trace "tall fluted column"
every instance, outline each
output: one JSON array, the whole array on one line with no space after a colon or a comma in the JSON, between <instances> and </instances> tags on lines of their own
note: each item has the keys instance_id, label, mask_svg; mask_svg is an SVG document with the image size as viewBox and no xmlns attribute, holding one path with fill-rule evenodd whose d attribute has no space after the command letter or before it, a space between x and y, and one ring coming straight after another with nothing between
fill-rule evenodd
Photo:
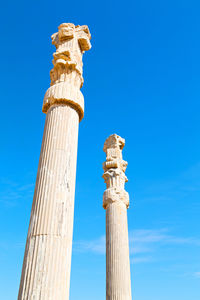
<instances>
[{"instance_id":1,"label":"tall fluted column","mask_svg":"<svg viewBox=\"0 0 200 300\"><path fill-rule=\"evenodd\" d=\"M91 47L90 42L91 37L87 26L75 26L69 23L64 23L59 26L59 32L52 35L52 42L56 47L56 52L54 53L53 68L50 73L51 81L51 85L44 97L43 110L46 114L46 119L42 145L37 176L33 202L22 271L18 300L65 300L69 299L71 259L73 227L75 185L77 152L78 134L79 121L83 118L84 108L84 99L80 89L83 83L82 72L82 54Z\"/></svg>"},{"instance_id":2,"label":"tall fluted column","mask_svg":"<svg viewBox=\"0 0 200 300\"><path fill-rule=\"evenodd\" d=\"M129 194L124 190L124 186L127 179L125 172L128 163L122 159L122 150L126 141L114 133L106 141L103 149L106 154L106 161L103 165L104 172L103 177L105 181L107 188L104 193L103 198L103 206L106 210L106 300L132 300L131 291L130 265L129 256L128 227L127 220L127 209L129 206Z\"/></svg>"}]
</instances>

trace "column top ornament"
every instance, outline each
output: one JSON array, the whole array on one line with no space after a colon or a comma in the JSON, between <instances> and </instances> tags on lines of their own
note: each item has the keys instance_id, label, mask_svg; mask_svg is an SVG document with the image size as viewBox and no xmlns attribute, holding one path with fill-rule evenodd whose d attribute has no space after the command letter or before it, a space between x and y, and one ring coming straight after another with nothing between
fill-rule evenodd
<instances>
[{"instance_id":1,"label":"column top ornament","mask_svg":"<svg viewBox=\"0 0 200 300\"><path fill-rule=\"evenodd\" d=\"M87 25L82 25L84 26L75 25L71 23L62 23L58 28L58 32L54 33L51 37L52 43L56 47L56 51L53 55L53 68L50 72L51 86L47 91L44 98L43 106L42 110L46 113L51 106L55 104L67 104L71 106L78 111L81 120L84 114L84 99L82 94L80 90L83 84L83 66L82 59L83 53L91 48L91 42L90 44L91 35Z\"/></svg>"},{"instance_id":2,"label":"column top ornament","mask_svg":"<svg viewBox=\"0 0 200 300\"><path fill-rule=\"evenodd\" d=\"M103 164L103 168L104 172L103 177L105 181L107 188L104 193L103 200L103 207L106 209L110 203L116 202L120 203L124 203L128 209L129 203L129 195L124 189L125 184L128 180L125 174L125 171L127 167L127 162L123 160L122 155L122 150L125 144L125 140L116 134L113 134L107 138L104 144L103 150L106 154L106 160Z\"/></svg>"}]
</instances>

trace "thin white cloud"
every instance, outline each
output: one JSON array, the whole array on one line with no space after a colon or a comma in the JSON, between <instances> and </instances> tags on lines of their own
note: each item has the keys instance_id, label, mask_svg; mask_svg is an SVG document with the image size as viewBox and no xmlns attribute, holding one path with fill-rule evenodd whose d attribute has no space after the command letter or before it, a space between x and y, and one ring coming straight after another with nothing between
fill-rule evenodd
<instances>
[{"instance_id":1,"label":"thin white cloud","mask_svg":"<svg viewBox=\"0 0 200 300\"><path fill-rule=\"evenodd\" d=\"M25 184L21 184L10 180L5 178L0 178L0 184L1 188L0 195L0 203L1 203L7 207L15 207L23 198L23 200L27 199L26 200L33 196L34 186L34 184L33 183Z\"/></svg>"},{"instance_id":2,"label":"thin white cloud","mask_svg":"<svg viewBox=\"0 0 200 300\"><path fill-rule=\"evenodd\" d=\"M143 191L140 195L140 201L144 200L145 201L155 202L156 201L173 201L174 199L181 200L185 198L191 198L191 195L193 195L195 200L193 204L198 203L199 196L200 190L200 162L185 171L172 180L160 181L154 182L150 182L145 184L145 189L139 189Z\"/></svg>"},{"instance_id":3,"label":"thin white cloud","mask_svg":"<svg viewBox=\"0 0 200 300\"><path fill-rule=\"evenodd\" d=\"M133 257L135 256L131 257L130 262L132 264L145 263L152 262L153 260L153 258L148 256L144 257L146 256L142 257Z\"/></svg>"},{"instance_id":4,"label":"thin white cloud","mask_svg":"<svg viewBox=\"0 0 200 300\"><path fill-rule=\"evenodd\" d=\"M160 229L156 230L150 229L137 229L139 230L134 230L129 233L130 255L131 259L131 263L140 263L149 262L154 260L153 255L155 256L158 247L169 245L180 245L185 246L187 245L200 246L200 239L195 238L191 237L179 237L171 235L167 229ZM105 249L106 245L105 236L102 236L97 239L88 241L79 241L74 243L74 250L77 252L88 253L101 254L105 255Z\"/></svg>"},{"instance_id":5,"label":"thin white cloud","mask_svg":"<svg viewBox=\"0 0 200 300\"><path fill-rule=\"evenodd\" d=\"M143 230L134 230L129 233L129 236L130 244L136 244L134 243L145 244L159 243L168 244L187 244L200 245L200 239L195 238L191 237L180 237L174 236L168 233L169 231L166 229L152 230L146 229L148 230L141 229Z\"/></svg>"},{"instance_id":6,"label":"thin white cloud","mask_svg":"<svg viewBox=\"0 0 200 300\"><path fill-rule=\"evenodd\" d=\"M196 278L200 278L200 272L195 272L194 275Z\"/></svg>"},{"instance_id":7,"label":"thin white cloud","mask_svg":"<svg viewBox=\"0 0 200 300\"><path fill-rule=\"evenodd\" d=\"M78 241L73 243L74 250L78 252L90 252L98 254L105 254L105 236L102 236L97 239L89 241Z\"/></svg>"},{"instance_id":8,"label":"thin white cloud","mask_svg":"<svg viewBox=\"0 0 200 300\"><path fill-rule=\"evenodd\" d=\"M166 233L164 233L168 230L164 229L157 230L145 229L140 229L138 230L134 230L129 233L129 238L130 242L148 243L158 242L166 238Z\"/></svg>"}]
</instances>

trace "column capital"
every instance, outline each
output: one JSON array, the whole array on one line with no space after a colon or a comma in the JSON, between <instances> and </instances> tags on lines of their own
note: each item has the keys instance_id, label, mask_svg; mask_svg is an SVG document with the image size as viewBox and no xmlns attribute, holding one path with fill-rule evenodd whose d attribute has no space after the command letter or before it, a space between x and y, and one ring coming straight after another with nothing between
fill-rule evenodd
<instances>
[{"instance_id":1,"label":"column capital","mask_svg":"<svg viewBox=\"0 0 200 300\"><path fill-rule=\"evenodd\" d=\"M52 43L56 47L56 51L53 55L53 63L54 67L50 72L51 85L45 94L42 111L46 113L51 106L55 104L70 105L79 112L80 121L83 117L84 113L84 99L82 94L80 90L83 84L83 66L82 59L83 53L91 48L90 40L91 36L88 27L85 25L81 26L70 23L62 23L58 28L58 32L54 33L51 37Z\"/></svg>"},{"instance_id":2,"label":"column capital","mask_svg":"<svg viewBox=\"0 0 200 300\"><path fill-rule=\"evenodd\" d=\"M104 172L103 177L105 181L107 188L103 196L103 207L106 209L109 204L115 202L124 203L128 209L129 205L129 195L124 189L125 184L128 180L125 174L125 171L128 163L122 159L122 150L125 144L125 140L116 134L113 134L106 139L103 149L106 154L106 160L103 164L103 168Z\"/></svg>"}]
</instances>

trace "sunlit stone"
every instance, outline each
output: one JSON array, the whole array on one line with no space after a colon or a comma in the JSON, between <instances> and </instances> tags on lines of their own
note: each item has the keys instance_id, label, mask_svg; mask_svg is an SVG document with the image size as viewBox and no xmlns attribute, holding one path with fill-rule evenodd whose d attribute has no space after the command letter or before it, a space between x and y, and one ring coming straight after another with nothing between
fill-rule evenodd
<instances>
[{"instance_id":1,"label":"sunlit stone","mask_svg":"<svg viewBox=\"0 0 200 300\"><path fill-rule=\"evenodd\" d=\"M130 270L129 251L128 234L127 213L127 209L129 206L129 195L124 189L125 183L127 179L125 172L128 163L122 159L122 150L126 141L114 133L106 141L104 145L104 151L106 154L106 160L103 165L104 172L103 177L105 181L107 188L104 193L103 198L103 206L106 210L106 300L131 300L131 287Z\"/></svg>"},{"instance_id":2,"label":"sunlit stone","mask_svg":"<svg viewBox=\"0 0 200 300\"><path fill-rule=\"evenodd\" d=\"M84 110L84 99L80 89L83 83L82 70L82 56L85 51L90 49L90 34L87 26L77 26L68 23L64 23L59 26L58 32L52 35L52 42L56 47L56 52L54 53L53 68L50 73L51 81L51 85L45 94L42 111L46 113L46 119L39 164L32 208L22 271L18 300L65 300L69 299L72 240L73 230L74 202L76 169L77 151L78 133L79 121L83 118Z\"/></svg>"}]
</instances>

